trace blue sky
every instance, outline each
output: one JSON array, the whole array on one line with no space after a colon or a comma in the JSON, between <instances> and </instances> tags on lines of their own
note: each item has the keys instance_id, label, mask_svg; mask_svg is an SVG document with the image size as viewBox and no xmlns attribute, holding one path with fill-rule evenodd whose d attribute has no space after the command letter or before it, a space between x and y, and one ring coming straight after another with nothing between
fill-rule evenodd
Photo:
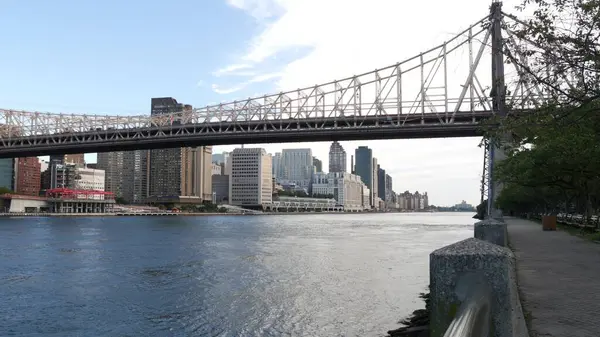
<instances>
[{"instance_id":1,"label":"blue sky","mask_svg":"<svg viewBox=\"0 0 600 337\"><path fill-rule=\"evenodd\" d=\"M388 66L439 44L487 14L489 3L478 0L462 0L460 18L446 14L456 10L456 3L443 0L412 2L393 0L135 0L122 1L109 0L0 0L0 108L72 113L109 114L149 114L151 97L169 96L196 107L317 84ZM466 139L392 140L342 143L349 155L361 144L371 147L383 168L393 176L395 191L428 191L433 204L453 204L465 199L471 203L477 203L483 151L477 147L479 139ZM323 159L326 169L329 143L299 143L259 145L272 153L285 148L313 148L313 154ZM453 91L460 90L464 78L454 77ZM214 148L216 152L230 150L235 146ZM483 68L481 76L489 75L489 68ZM86 155L87 159L95 160L95 155Z\"/></svg>"},{"instance_id":2,"label":"blue sky","mask_svg":"<svg viewBox=\"0 0 600 337\"><path fill-rule=\"evenodd\" d=\"M3 79L0 83L0 107L7 108L73 113L126 114L149 113L150 97L172 96L182 102L196 106L227 98L213 92L210 88L212 73L231 59L260 27L254 18L229 6L223 1L172 0L168 2L152 0L117 1L113 0L94 1L2 0L0 6L0 44L2 48L0 55L0 71ZM264 91L270 89L268 84L256 84L251 90Z\"/></svg>"}]
</instances>

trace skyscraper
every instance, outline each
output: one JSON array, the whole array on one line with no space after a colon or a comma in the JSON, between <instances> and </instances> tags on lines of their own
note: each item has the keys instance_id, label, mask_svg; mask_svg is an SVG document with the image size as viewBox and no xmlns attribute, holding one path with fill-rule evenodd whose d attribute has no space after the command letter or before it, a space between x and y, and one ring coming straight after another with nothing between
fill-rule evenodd
<instances>
[{"instance_id":1,"label":"skyscraper","mask_svg":"<svg viewBox=\"0 0 600 337\"><path fill-rule=\"evenodd\" d=\"M379 185L378 180L378 163L377 158L373 157L373 161L372 166L373 170L372 175L373 182L372 180L372 194L373 198L372 199L372 204L376 207L374 208L378 208L379 204L375 201L379 198L379 193L378 189Z\"/></svg>"},{"instance_id":2,"label":"skyscraper","mask_svg":"<svg viewBox=\"0 0 600 337\"><path fill-rule=\"evenodd\" d=\"M237 148L231 154L231 174L229 188L229 200L231 205L261 206L272 202L272 162L271 157L263 148Z\"/></svg>"},{"instance_id":3,"label":"skyscraper","mask_svg":"<svg viewBox=\"0 0 600 337\"><path fill-rule=\"evenodd\" d=\"M282 149L282 156L281 165L283 168L282 179L292 182L301 187L309 189L313 173L313 158L311 149Z\"/></svg>"},{"instance_id":4,"label":"skyscraper","mask_svg":"<svg viewBox=\"0 0 600 337\"><path fill-rule=\"evenodd\" d=\"M115 152L105 152L97 154L97 168L105 171L105 178L104 187L106 191L114 193L116 197L121 197L125 198L122 190L126 182L124 178L125 171L129 169L129 167L124 165L124 151L119 151Z\"/></svg>"},{"instance_id":5,"label":"skyscraper","mask_svg":"<svg viewBox=\"0 0 600 337\"><path fill-rule=\"evenodd\" d=\"M273 178L277 178L275 179L281 178L282 174L281 166L282 164L282 154L278 151L272 158L272 170Z\"/></svg>"},{"instance_id":6,"label":"skyscraper","mask_svg":"<svg viewBox=\"0 0 600 337\"><path fill-rule=\"evenodd\" d=\"M133 151L127 151L123 153L123 173L122 196L128 203L143 203L148 195L147 183L148 159L148 155L149 151L145 150L135 150Z\"/></svg>"},{"instance_id":7,"label":"skyscraper","mask_svg":"<svg viewBox=\"0 0 600 337\"><path fill-rule=\"evenodd\" d=\"M346 172L347 160L346 153L341 144L335 141L330 145L329 158L329 172Z\"/></svg>"},{"instance_id":8,"label":"skyscraper","mask_svg":"<svg viewBox=\"0 0 600 337\"><path fill-rule=\"evenodd\" d=\"M355 151L355 171L356 175L360 176L363 183L367 186L370 191L370 195L371 205L374 205L373 200L374 200L373 196L376 195L373 190L373 161L372 150L366 146L359 146Z\"/></svg>"},{"instance_id":9,"label":"skyscraper","mask_svg":"<svg viewBox=\"0 0 600 337\"><path fill-rule=\"evenodd\" d=\"M182 148L168 148L166 149L156 149L150 150L149 169L148 175L149 189L149 197L173 197L181 195L181 162ZM151 116L180 112L191 107L178 103L173 97L164 97L160 98L151 98Z\"/></svg>"},{"instance_id":10,"label":"skyscraper","mask_svg":"<svg viewBox=\"0 0 600 337\"><path fill-rule=\"evenodd\" d=\"M386 200L386 192L387 194L386 187L386 171L380 167L380 165L379 164L377 168L378 174L378 197L382 199L382 200Z\"/></svg>"},{"instance_id":11,"label":"skyscraper","mask_svg":"<svg viewBox=\"0 0 600 337\"><path fill-rule=\"evenodd\" d=\"M196 147L161 149L151 150L148 162L149 171L148 176L148 198L189 196L196 196L204 200L212 200L212 166L212 146ZM173 98L167 96L162 98L153 98L151 102L151 115L167 114L191 110L192 106L179 103Z\"/></svg>"},{"instance_id":12,"label":"skyscraper","mask_svg":"<svg viewBox=\"0 0 600 337\"><path fill-rule=\"evenodd\" d=\"M392 183L392 177L388 174L386 174L385 177L385 199L386 203L390 203L394 201L394 195Z\"/></svg>"}]
</instances>

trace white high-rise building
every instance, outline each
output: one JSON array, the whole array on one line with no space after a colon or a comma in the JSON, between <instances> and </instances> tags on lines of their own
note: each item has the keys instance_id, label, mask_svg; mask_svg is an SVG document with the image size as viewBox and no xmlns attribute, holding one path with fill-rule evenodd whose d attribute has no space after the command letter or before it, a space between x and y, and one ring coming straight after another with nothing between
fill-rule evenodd
<instances>
[{"instance_id":1,"label":"white high-rise building","mask_svg":"<svg viewBox=\"0 0 600 337\"><path fill-rule=\"evenodd\" d=\"M379 193L378 188L379 183L378 180L378 162L377 158L373 157L372 160L372 171L371 176L372 180L371 185L371 205L377 209L379 209L379 204L378 197Z\"/></svg>"},{"instance_id":2,"label":"white high-rise building","mask_svg":"<svg viewBox=\"0 0 600 337\"><path fill-rule=\"evenodd\" d=\"M260 206L272 203L272 193L273 189L272 176L272 160L271 155L261 148L239 148L230 153L231 168L231 172L229 188L229 203L233 205L244 206Z\"/></svg>"},{"instance_id":3,"label":"white high-rise building","mask_svg":"<svg viewBox=\"0 0 600 337\"><path fill-rule=\"evenodd\" d=\"M310 189L311 180L314 171L313 166L313 158L311 149L282 149L281 170L281 181L292 182L303 188Z\"/></svg>"},{"instance_id":4,"label":"white high-rise building","mask_svg":"<svg viewBox=\"0 0 600 337\"><path fill-rule=\"evenodd\" d=\"M364 209L363 202L363 190L367 188L359 176L345 172L334 172L330 173L316 173L313 178L312 191L313 196L333 196L339 206L343 206L345 211L360 211Z\"/></svg>"},{"instance_id":5,"label":"white high-rise building","mask_svg":"<svg viewBox=\"0 0 600 337\"><path fill-rule=\"evenodd\" d=\"M335 141L330 145L329 158L329 172L346 172L347 162L346 152L345 151L341 144Z\"/></svg>"}]
</instances>

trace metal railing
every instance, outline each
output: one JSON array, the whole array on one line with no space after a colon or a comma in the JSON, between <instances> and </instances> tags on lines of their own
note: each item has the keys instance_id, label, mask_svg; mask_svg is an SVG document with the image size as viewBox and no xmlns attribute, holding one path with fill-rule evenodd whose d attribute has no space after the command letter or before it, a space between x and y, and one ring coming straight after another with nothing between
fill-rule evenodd
<instances>
[{"instance_id":1,"label":"metal railing","mask_svg":"<svg viewBox=\"0 0 600 337\"><path fill-rule=\"evenodd\" d=\"M471 277L458 283L457 292L463 290L464 296L458 296L463 298L462 303L457 313L444 335L444 337L489 337L490 326L491 322L491 293L486 283L480 279L474 282Z\"/></svg>"}]
</instances>

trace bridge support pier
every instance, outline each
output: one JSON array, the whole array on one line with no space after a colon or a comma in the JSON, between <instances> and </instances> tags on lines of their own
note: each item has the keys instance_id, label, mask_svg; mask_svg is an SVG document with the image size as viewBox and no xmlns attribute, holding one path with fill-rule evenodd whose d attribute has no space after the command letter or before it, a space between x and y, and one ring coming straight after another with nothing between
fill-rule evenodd
<instances>
[{"instance_id":1,"label":"bridge support pier","mask_svg":"<svg viewBox=\"0 0 600 337\"><path fill-rule=\"evenodd\" d=\"M498 1L492 3L491 10L491 48L492 52L491 69L492 85L490 93L492 100L492 108L493 112L496 116L503 117L507 116L505 77L504 64L504 57L502 31L502 22L503 18L502 9L502 3ZM488 147L487 152L489 155L487 172L488 176L488 190L487 217L501 217L501 211L496 208L495 201L501 190L501 185L496 183L493 178L495 165L500 161L506 157L502 149L498 148L495 140L488 140L487 145Z\"/></svg>"}]
</instances>

